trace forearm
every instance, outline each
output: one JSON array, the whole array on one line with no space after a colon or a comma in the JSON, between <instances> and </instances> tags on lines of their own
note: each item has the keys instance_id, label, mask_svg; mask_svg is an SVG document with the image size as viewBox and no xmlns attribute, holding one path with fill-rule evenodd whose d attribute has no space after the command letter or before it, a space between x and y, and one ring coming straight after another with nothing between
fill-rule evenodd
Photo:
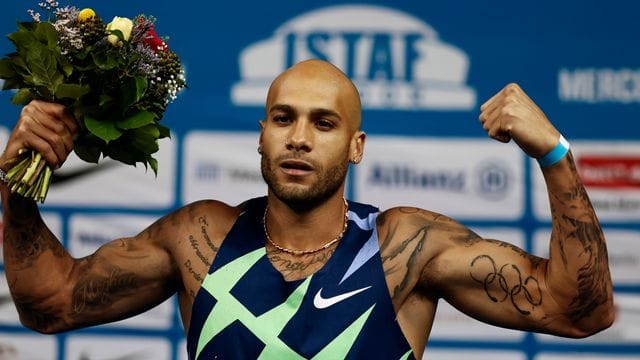
<instances>
[{"instance_id":1,"label":"forearm","mask_svg":"<svg viewBox=\"0 0 640 360\"><path fill-rule=\"evenodd\" d=\"M588 333L598 331L609 325L612 320L612 287L605 239L594 210L577 172L571 152L556 164L542 169L548 189L552 219L552 230L549 261L546 275L548 286L556 302L564 309L566 318L579 330Z\"/></svg>"},{"instance_id":2,"label":"forearm","mask_svg":"<svg viewBox=\"0 0 640 360\"><path fill-rule=\"evenodd\" d=\"M60 320L55 304L54 296L64 288L64 274L72 260L58 240L47 227L42 220L35 202L13 194L4 185L0 185L2 194L4 232L3 247L3 252L6 276L14 302L24 324L29 327L42 331L58 326Z\"/></svg>"}]
</instances>

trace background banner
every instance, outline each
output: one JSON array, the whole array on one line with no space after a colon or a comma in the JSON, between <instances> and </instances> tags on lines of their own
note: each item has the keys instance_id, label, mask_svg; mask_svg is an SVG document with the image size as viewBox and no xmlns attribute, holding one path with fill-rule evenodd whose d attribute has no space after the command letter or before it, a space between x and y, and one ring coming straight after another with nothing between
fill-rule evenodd
<instances>
[{"instance_id":1,"label":"background banner","mask_svg":"<svg viewBox=\"0 0 640 360\"><path fill-rule=\"evenodd\" d=\"M496 328L472 320L442 301L425 357L431 359L457 359L466 358L515 360L640 359L640 253L640 51L640 3L629 0L510 2L377 0L356 2L312 0L303 2L246 0L232 2L87 0L72 3L61 1L61 6L92 7L107 23L114 16L133 17L141 13L156 16L158 34L169 34L168 44L185 62L188 87L168 109L162 122L172 129L172 139L161 142L158 174L105 160L95 167L72 157L59 172L43 211L48 224L74 256L85 256L109 239L137 233L164 214L190 202L209 197L235 204L265 193L256 150L267 86L278 73L297 61L309 58L325 59L339 66L360 88L363 105L363 128L369 135L362 164L351 167L347 194L350 199L373 203L383 208L394 205L415 205L452 216L485 236L508 241L542 256L547 252L550 221L544 184L537 163L527 157L513 144L504 145L487 138L478 120L480 105L511 81L520 84L572 144L579 169L608 236L618 319L612 328L588 339L572 340ZM39 335L20 326L0 263L0 359L186 359L184 335L175 298L131 320L57 335ZM27 9L38 9L37 1L7 1L0 4L0 35L14 32L17 21L30 20ZM0 143L3 147L21 109L10 103L11 91L0 92ZM0 38L0 54L13 51L8 38Z\"/></svg>"}]
</instances>

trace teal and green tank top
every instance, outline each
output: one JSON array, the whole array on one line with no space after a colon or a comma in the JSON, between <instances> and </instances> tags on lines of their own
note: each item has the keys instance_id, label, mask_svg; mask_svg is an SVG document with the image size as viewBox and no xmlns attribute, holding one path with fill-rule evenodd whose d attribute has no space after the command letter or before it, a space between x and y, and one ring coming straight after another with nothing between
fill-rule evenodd
<instances>
[{"instance_id":1,"label":"teal and green tank top","mask_svg":"<svg viewBox=\"0 0 640 360\"><path fill-rule=\"evenodd\" d=\"M279 360L298 359L414 359L412 351L397 322L385 280L380 255L376 227L377 208L349 201L347 230L329 261L316 273L302 280L288 281L273 266L266 256L262 218L266 205L266 197L250 200L225 239L194 301L187 343L189 359L205 360L222 359L275 359Z\"/></svg>"}]
</instances>

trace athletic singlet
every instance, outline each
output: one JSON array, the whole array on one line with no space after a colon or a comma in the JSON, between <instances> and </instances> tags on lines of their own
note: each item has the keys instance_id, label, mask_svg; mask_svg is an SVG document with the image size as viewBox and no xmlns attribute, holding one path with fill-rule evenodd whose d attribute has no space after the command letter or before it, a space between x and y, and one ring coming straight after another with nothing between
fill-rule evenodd
<instances>
[{"instance_id":1,"label":"athletic singlet","mask_svg":"<svg viewBox=\"0 0 640 360\"><path fill-rule=\"evenodd\" d=\"M414 359L413 353L398 324L388 291L381 261L375 221L379 210L369 205L349 202L348 227L331 258L321 269L307 278L295 281L286 281L266 256L262 218L266 205L266 197L250 200L225 239L194 301L187 343L189 359L207 360L218 359L275 359L279 360L298 359Z\"/></svg>"}]
</instances>

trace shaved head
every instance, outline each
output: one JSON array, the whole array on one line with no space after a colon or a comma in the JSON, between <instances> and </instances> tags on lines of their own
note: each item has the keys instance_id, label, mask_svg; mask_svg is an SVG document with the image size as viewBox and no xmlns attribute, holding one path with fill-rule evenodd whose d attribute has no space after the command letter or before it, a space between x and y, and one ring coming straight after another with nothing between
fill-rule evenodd
<instances>
[{"instance_id":1,"label":"shaved head","mask_svg":"<svg viewBox=\"0 0 640 360\"><path fill-rule=\"evenodd\" d=\"M355 86L345 74L335 66L327 62L319 60L308 60L296 64L279 75L271 84L267 97L265 119L260 121L261 129L259 144L262 173L272 195L292 208L301 209L312 208L333 197L340 204L349 163L357 164L362 157L366 134L360 130L361 120L361 107L359 94Z\"/></svg>"},{"instance_id":2,"label":"shaved head","mask_svg":"<svg viewBox=\"0 0 640 360\"><path fill-rule=\"evenodd\" d=\"M360 129L361 123L361 105L359 92L353 83L339 68L328 62L315 59L299 62L288 69L275 78L271 85L267 96L266 111L268 112L273 103L273 100L277 95L280 90L281 86L285 86L290 79L302 80L307 81L311 84L318 81L332 90L338 101L346 110L347 121L354 132Z\"/></svg>"}]
</instances>

